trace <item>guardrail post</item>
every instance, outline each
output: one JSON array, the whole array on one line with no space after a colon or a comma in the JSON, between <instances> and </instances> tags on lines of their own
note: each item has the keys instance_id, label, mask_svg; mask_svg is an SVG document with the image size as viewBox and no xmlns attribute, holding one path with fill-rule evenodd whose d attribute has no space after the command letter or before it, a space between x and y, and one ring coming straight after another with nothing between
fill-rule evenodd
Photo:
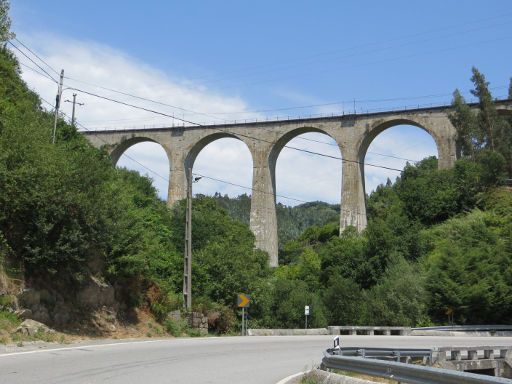
<instances>
[{"instance_id":1,"label":"guardrail post","mask_svg":"<svg viewBox=\"0 0 512 384\"><path fill-rule=\"evenodd\" d=\"M478 351L476 350L468 350L468 360L477 360L478 358Z\"/></svg>"},{"instance_id":2,"label":"guardrail post","mask_svg":"<svg viewBox=\"0 0 512 384\"><path fill-rule=\"evenodd\" d=\"M443 364L446 360L446 351L440 351L439 348L436 347L432 349L432 350L430 358L430 365L432 365L436 363Z\"/></svg>"},{"instance_id":3,"label":"guardrail post","mask_svg":"<svg viewBox=\"0 0 512 384\"><path fill-rule=\"evenodd\" d=\"M451 353L451 360L460 361L461 359L461 351L459 350L452 350Z\"/></svg>"},{"instance_id":4,"label":"guardrail post","mask_svg":"<svg viewBox=\"0 0 512 384\"><path fill-rule=\"evenodd\" d=\"M484 350L484 358L487 359L494 359L494 350L490 349L486 349L488 350Z\"/></svg>"},{"instance_id":5,"label":"guardrail post","mask_svg":"<svg viewBox=\"0 0 512 384\"><path fill-rule=\"evenodd\" d=\"M383 331L384 335L388 336L391 335L391 330L389 329L387 329Z\"/></svg>"}]
</instances>

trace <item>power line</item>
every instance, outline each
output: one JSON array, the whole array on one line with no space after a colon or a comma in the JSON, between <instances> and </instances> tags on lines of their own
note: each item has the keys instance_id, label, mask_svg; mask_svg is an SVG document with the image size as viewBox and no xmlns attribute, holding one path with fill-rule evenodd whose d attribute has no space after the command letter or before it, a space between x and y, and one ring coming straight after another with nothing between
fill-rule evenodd
<instances>
[{"instance_id":1,"label":"power line","mask_svg":"<svg viewBox=\"0 0 512 384\"><path fill-rule=\"evenodd\" d=\"M193 171L193 175L208 179L214 181L237 187L248 190L260 192L262 193L276 195L274 196L279 197L303 203L307 203L308 201L303 200L286 196L282 195L254 189L254 188L238 184L224 180L212 177L202 174L194 172Z\"/></svg>"},{"instance_id":2,"label":"power line","mask_svg":"<svg viewBox=\"0 0 512 384\"><path fill-rule=\"evenodd\" d=\"M53 79L49 77L45 74L41 72L40 72L36 69L20 61L19 64L34 72L47 79L53 81Z\"/></svg>"},{"instance_id":3,"label":"power line","mask_svg":"<svg viewBox=\"0 0 512 384\"><path fill-rule=\"evenodd\" d=\"M169 117L177 119L180 121L198 126L204 126L203 124L197 123L187 120L175 117L168 114L143 107L138 106L111 98L86 91L76 88L68 88L70 89L103 99L126 106ZM310 154L338 160L345 162L354 163L362 165L400 172L403 170L399 169L370 163L365 163L360 161L343 158L314 151L299 148L287 145L283 147ZM261 141L271 144L275 144L275 142L248 135L237 133L238 136L249 138L254 140ZM217 128L213 129L221 133L225 133L227 132Z\"/></svg>"},{"instance_id":4,"label":"power line","mask_svg":"<svg viewBox=\"0 0 512 384\"><path fill-rule=\"evenodd\" d=\"M206 175L194 172L193 171L193 175L205 178L214 181L248 190L274 195L278 197L302 203L308 203L308 201L303 200L296 198L291 197L284 195L271 193L266 191L258 190L254 188L235 183L225 180L216 178ZM165 181L169 183L169 178L163 176L157 172L125 153L123 155L143 168L153 174ZM77 121L77 125L90 132L94 134L97 132L91 130L82 124ZM96 135L104 144L108 144L105 140L96 134ZM49 105L53 107L52 104L43 98L40 99L45 102ZM69 117L65 112L60 112L64 115L69 118Z\"/></svg>"},{"instance_id":5,"label":"power line","mask_svg":"<svg viewBox=\"0 0 512 384\"><path fill-rule=\"evenodd\" d=\"M6 41L10 44L24 56L40 69L42 71L50 78L56 83L58 83L58 81L52 76L43 68L30 57L18 47L9 40L10 41Z\"/></svg>"},{"instance_id":6,"label":"power line","mask_svg":"<svg viewBox=\"0 0 512 384\"><path fill-rule=\"evenodd\" d=\"M68 89L74 90L96 97L110 101L116 103L130 107L161 115L169 117L187 123L192 124L196 126L204 126L203 124L197 123L187 120L179 118L173 116L168 114L143 107L138 106L128 103L90 92L75 88L72 87ZM302 149L286 145L285 144L284 148L288 148L294 150L324 157L339 160L343 162L357 163L363 165L401 172L403 170L390 167L377 165L370 163L365 163L355 160L351 160L342 158L313 151ZM275 142L266 140L252 136L243 134L236 134L239 136L249 138L255 140L266 142L271 144L275 144ZM226 133L227 132L219 129L214 129L222 133Z\"/></svg>"},{"instance_id":7,"label":"power line","mask_svg":"<svg viewBox=\"0 0 512 384\"><path fill-rule=\"evenodd\" d=\"M19 43L33 55L37 58L49 68L58 76L60 76L60 73L56 70L38 55L26 45L22 42L15 36L14 35L14 39Z\"/></svg>"},{"instance_id":8,"label":"power line","mask_svg":"<svg viewBox=\"0 0 512 384\"><path fill-rule=\"evenodd\" d=\"M158 111L118 100L105 96L83 90L78 88L70 87L69 89L84 93L88 95L133 108L168 117L189 124L199 126L203 126L202 124L181 118ZM370 163L365 163L360 161L347 159L318 152L285 145L284 148L288 148L294 150L310 154L324 157L339 160L343 162L357 163L358 164L400 172L403 170L399 169ZM12 45L48 75L53 79L47 72L28 56L11 42L8 42ZM272 144L276 144L273 142L247 135L238 134L238 136L246 137L252 139L266 142ZM119 91L117 92L154 102L156 101L140 97ZM43 62L50 66L31 50L23 44L24 48L25 47ZM226 132L221 130L217 129L220 132Z\"/></svg>"},{"instance_id":9,"label":"power line","mask_svg":"<svg viewBox=\"0 0 512 384\"><path fill-rule=\"evenodd\" d=\"M395 158L396 159L409 161L415 163L419 162L421 160L414 160L406 158L396 156L387 154L383 154L371 151L367 151L367 153L369 153L385 157ZM339 148L338 144L334 143L330 143L319 140L311 139L298 136L293 139L298 139L306 141L314 142Z\"/></svg>"},{"instance_id":10,"label":"power line","mask_svg":"<svg viewBox=\"0 0 512 384\"><path fill-rule=\"evenodd\" d=\"M310 58L318 58L318 60L327 60L322 57L342 53L344 58L357 56L363 54L376 52L378 50L390 49L394 46L389 44L406 39L406 41L398 45L398 47L413 44L418 44L418 40L412 38L457 28L458 30L448 35L443 35L431 37L427 39L420 40L420 42L438 39L440 38L445 39L450 36L476 31L487 28L494 28L498 24L494 23L488 26L482 26L484 22L491 21L496 19L510 16L511 13L501 13L501 14L491 17L458 24L451 24L446 27L402 36L386 41L377 42L373 41L365 44L354 45L342 50L333 50L326 52L309 55L297 58L292 63L276 64L275 62L265 65L264 64L246 68L254 74L256 74L266 67L276 67L281 70L296 66L297 62L311 63L317 60ZM247 75L247 70L243 69L237 69L219 76L207 76L197 77L191 80L201 80L206 79L206 83L214 83L221 79L226 79L232 77L239 77ZM468 25L473 25L478 23L479 27L470 29L461 30L458 28ZM357 52L358 48L366 48L370 48L365 51ZM225 76L231 73L240 73L236 76ZM350 55L344 55L348 51L356 51ZM382 44L387 44L386 47L379 48Z\"/></svg>"},{"instance_id":11,"label":"power line","mask_svg":"<svg viewBox=\"0 0 512 384\"><path fill-rule=\"evenodd\" d=\"M216 178L202 174L197 173L193 173L194 175L229 185L234 186L255 192L258 192L302 203L308 203L308 201L303 200L283 195L256 189L252 187L245 186L225 180ZM143 168L167 182L169 182L169 178L163 176L157 172L130 156L125 153L122 154L127 157L127 158L141 166ZM101 141L105 144L109 144L105 140L96 133L96 131L90 129L79 122L76 122L77 125L90 132L93 134ZM340 212L345 211L354 214L362 216L367 216L361 213L357 210L356 211L340 208ZM46 100L42 98L41 99L49 105L51 106L53 105ZM65 112L61 112L64 116L69 117Z\"/></svg>"},{"instance_id":12,"label":"power line","mask_svg":"<svg viewBox=\"0 0 512 384\"><path fill-rule=\"evenodd\" d=\"M70 77L66 77L66 79L81 83L95 87L112 92L120 94L138 99L165 106L180 110L184 112L188 112L193 114L206 116L211 118L223 120L215 116L203 112L199 112L166 103L159 101L140 96L136 95L123 91L118 90L111 88L98 85L93 83L87 82Z\"/></svg>"},{"instance_id":13,"label":"power line","mask_svg":"<svg viewBox=\"0 0 512 384\"><path fill-rule=\"evenodd\" d=\"M259 190L249 187L234 183L224 180L215 178L202 174L197 173L193 173L194 175L208 179L218 182L242 188L248 190L270 194L286 199L304 203L307 203L307 201L283 195L280 195L264 191ZM130 156L123 152L123 156L125 156L132 161L136 163L148 171L162 179L167 182L169 182L169 178L163 176L157 172L146 166L142 163ZM82 124L77 121L77 125L90 132L95 134L95 131L89 129ZM96 134L96 135L103 143L108 144L101 137ZM63 114L67 116L64 112Z\"/></svg>"},{"instance_id":14,"label":"power line","mask_svg":"<svg viewBox=\"0 0 512 384\"><path fill-rule=\"evenodd\" d=\"M146 111L152 113L164 116L181 121L185 123L194 125L198 126L202 126L202 124L198 123L188 120L177 117L176 116L161 112L147 108L139 106L111 98L106 96L104 96L90 92L78 88L70 87L67 89L69 89L84 93L88 95L92 96L106 100L133 108Z\"/></svg>"},{"instance_id":15,"label":"power line","mask_svg":"<svg viewBox=\"0 0 512 384\"><path fill-rule=\"evenodd\" d=\"M74 90L99 98L116 103L137 109L142 110L153 113L172 118L190 124L198 126L202 126L202 124L179 118L168 114L143 107L121 101L97 94L80 89L72 87L68 89ZM344 159L340 157L324 154L318 152L307 150L285 145L284 147L294 150L333 159L339 160L343 162L347 162L356 163L364 165L363 162L358 161L354 160ZM401 172L402 170L390 167L375 165L377 164L366 163L366 165L379 168ZM250 138L255 140L264 141L272 144L276 144L275 143L251 136L239 134L239 136ZM47 72L9 41L11 44L21 52L42 70L51 77ZM221 132L226 132L218 129L217 130Z\"/></svg>"}]
</instances>

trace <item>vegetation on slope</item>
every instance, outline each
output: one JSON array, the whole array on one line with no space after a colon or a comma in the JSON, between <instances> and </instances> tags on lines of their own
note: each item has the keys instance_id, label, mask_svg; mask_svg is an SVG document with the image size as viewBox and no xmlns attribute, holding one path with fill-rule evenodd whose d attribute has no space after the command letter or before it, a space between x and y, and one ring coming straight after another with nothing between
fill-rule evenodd
<instances>
[{"instance_id":1,"label":"vegetation on slope","mask_svg":"<svg viewBox=\"0 0 512 384\"><path fill-rule=\"evenodd\" d=\"M350 227L339 237L338 208L329 205L313 203L293 208L278 206L281 246L281 266L272 270L267 267L267 255L254 249L254 237L248 227L249 198L243 195L233 202L222 196L194 198L193 225L194 262L193 267L193 294L195 310L218 313L216 331L227 332L236 325L236 293L252 293L253 300L249 313L251 327L302 327L304 304L311 307L310 325L314 327L336 324L420 325L447 322L446 312L453 311L455 321L462 323L508 323L512 314L512 201L510 190L501 186L510 169L510 135L510 118L497 114L482 74L474 70L475 94L482 100L476 112L467 107L459 94L455 93L453 121L459 132L462 159L451 170L438 170L436 159L430 158L406 167L395 183L380 186L368 199L368 228L360 234ZM28 287L47 292L44 304L53 315L63 308L72 313L65 322L87 321L92 311L79 305L78 294L91 276L114 287L120 318L129 319L134 308L146 308L171 331L179 333L180 325L167 321L169 311L181 308L184 224L184 201L170 210L159 200L150 180L134 172L114 168L105 153L90 146L83 136L63 120L59 120L57 144L51 144L52 115L41 108L40 99L20 80L18 63L10 51L3 45L0 50L0 260L9 274L22 278ZM15 324L17 320L10 315L1 314L4 323ZM0 13L0 25L6 21Z\"/></svg>"},{"instance_id":2,"label":"vegetation on slope","mask_svg":"<svg viewBox=\"0 0 512 384\"><path fill-rule=\"evenodd\" d=\"M289 241L297 238L309 227L315 225L322 225L333 222L339 222L340 206L318 201L305 203L292 207L284 205L281 203L276 204L276 212L278 227L279 250L282 250L285 244ZM226 195L216 193L213 197L223 209L227 211L231 217L249 226L251 200L250 196L243 194L235 198L231 198Z\"/></svg>"}]
</instances>

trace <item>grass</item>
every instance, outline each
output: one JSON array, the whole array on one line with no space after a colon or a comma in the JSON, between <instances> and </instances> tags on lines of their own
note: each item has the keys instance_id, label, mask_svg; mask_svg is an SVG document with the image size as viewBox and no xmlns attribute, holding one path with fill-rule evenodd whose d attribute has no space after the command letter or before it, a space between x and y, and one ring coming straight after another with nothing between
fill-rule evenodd
<instances>
[{"instance_id":1,"label":"grass","mask_svg":"<svg viewBox=\"0 0 512 384\"><path fill-rule=\"evenodd\" d=\"M397 381L376 377L365 375L347 371L337 370L333 370L335 371L331 372L336 374L369 381L377 383L395 384L399 383ZM305 374L302 378L300 382L302 384L326 384L325 378L324 378L319 375L314 370ZM331 383L330 379L327 383Z\"/></svg>"}]
</instances>

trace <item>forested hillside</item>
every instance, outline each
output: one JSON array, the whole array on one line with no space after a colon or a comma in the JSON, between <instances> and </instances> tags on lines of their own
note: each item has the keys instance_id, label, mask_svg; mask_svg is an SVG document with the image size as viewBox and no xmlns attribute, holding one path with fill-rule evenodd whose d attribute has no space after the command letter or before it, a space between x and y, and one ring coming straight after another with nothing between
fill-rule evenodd
<instances>
[{"instance_id":1,"label":"forested hillside","mask_svg":"<svg viewBox=\"0 0 512 384\"><path fill-rule=\"evenodd\" d=\"M278 226L279 249L282 250L285 244L289 241L297 238L307 228L314 225L324 225L328 223L339 221L339 214L340 210L339 206L318 201L314 202L304 203L293 207L284 205L279 202L276 206L276 211ZM214 197L221 207L227 211L231 217L248 225L249 225L250 209L251 201L250 196L244 194L232 199L226 195L223 196L217 193Z\"/></svg>"},{"instance_id":2,"label":"forested hillside","mask_svg":"<svg viewBox=\"0 0 512 384\"><path fill-rule=\"evenodd\" d=\"M281 248L279 268L269 269L265 253L254 249L254 237L248 227L249 198L243 194L236 199L200 196L193 200L193 310L216 316L209 329L213 332L228 332L236 329L236 293L244 292L253 295L249 315L251 327L302 327L304 304L311 307L311 326L363 324L414 326L446 323L450 312L457 323L509 323L512 318L512 194L504 181L511 173L512 128L510 115L500 115L496 110L483 75L473 69L474 93L480 100L480 108L472 111L456 91L452 121L458 130L461 158L451 170L438 170L435 157L406 167L396 182L381 186L368 197L368 228L360 234L350 227L339 237L338 207L316 202L292 208L278 206ZM134 172L114 168L106 152L93 148L75 128L59 118L56 145L51 142L53 115L42 108L40 99L21 81L19 63L2 42L8 37L2 26L0 36L0 341L3 318L16 322L19 317L32 318L64 330L85 324L104 334L111 331L98 321L98 313L106 311L110 320L123 324L138 322L137 314L145 310L174 334L181 334L183 324L167 315L182 307L182 284L185 205L182 200L170 211L158 197L149 179Z\"/></svg>"}]
</instances>

